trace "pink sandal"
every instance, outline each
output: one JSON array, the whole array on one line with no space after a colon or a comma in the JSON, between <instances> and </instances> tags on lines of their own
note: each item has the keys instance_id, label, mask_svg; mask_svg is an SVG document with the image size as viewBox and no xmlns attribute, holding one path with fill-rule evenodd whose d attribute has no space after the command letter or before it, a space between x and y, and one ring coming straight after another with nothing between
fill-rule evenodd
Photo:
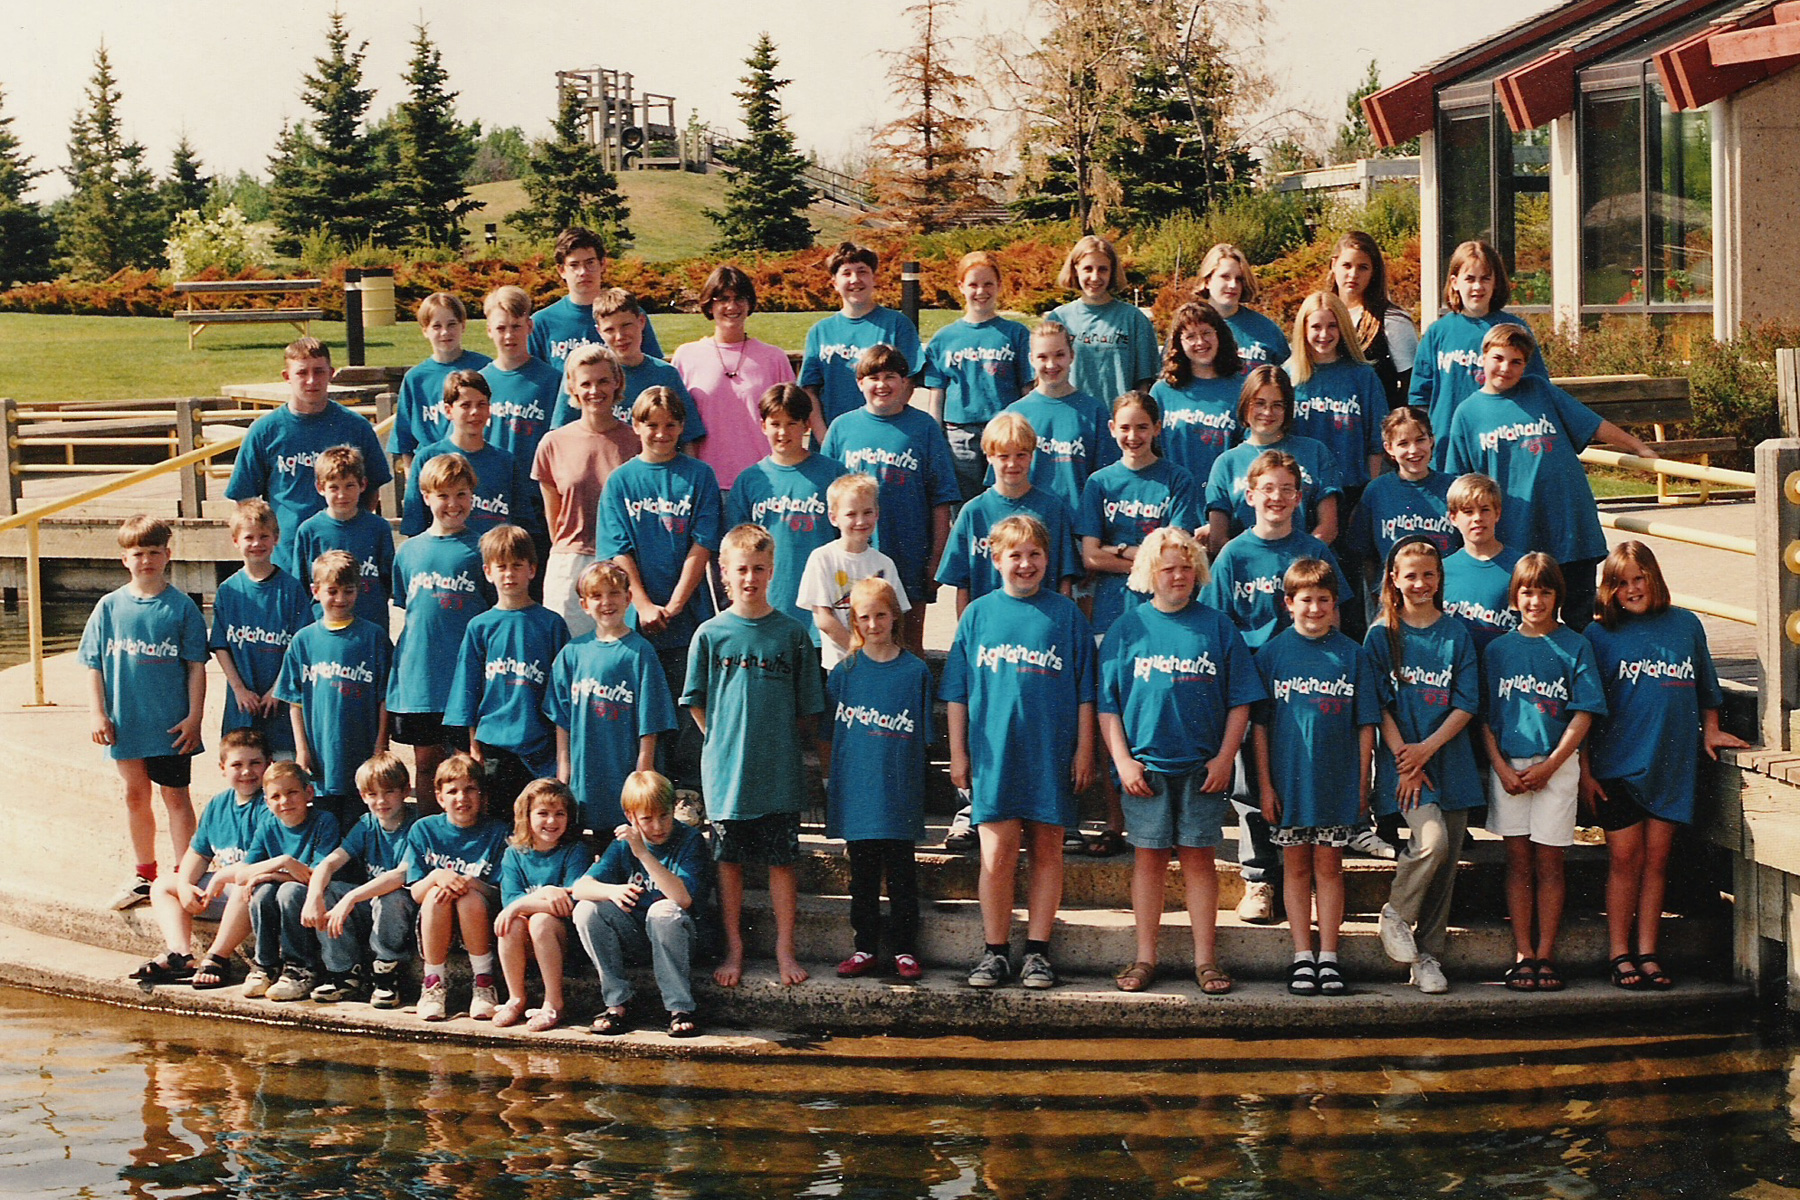
<instances>
[{"instance_id":1,"label":"pink sandal","mask_svg":"<svg viewBox=\"0 0 1800 1200\"><path fill-rule=\"evenodd\" d=\"M526 1000L522 997L513 997L497 1008L492 1016L492 1024L497 1028L510 1027L517 1024L524 1018L526 1011Z\"/></svg>"}]
</instances>

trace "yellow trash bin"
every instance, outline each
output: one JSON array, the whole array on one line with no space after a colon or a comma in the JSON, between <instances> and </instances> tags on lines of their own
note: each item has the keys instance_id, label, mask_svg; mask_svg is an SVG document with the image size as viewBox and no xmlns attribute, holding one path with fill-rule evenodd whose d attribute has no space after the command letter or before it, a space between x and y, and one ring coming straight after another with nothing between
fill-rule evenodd
<instances>
[{"instance_id":1,"label":"yellow trash bin","mask_svg":"<svg viewBox=\"0 0 1800 1200\"><path fill-rule=\"evenodd\" d=\"M366 328L396 325L395 298L395 284L392 268L365 268L362 272L361 284L363 324Z\"/></svg>"}]
</instances>

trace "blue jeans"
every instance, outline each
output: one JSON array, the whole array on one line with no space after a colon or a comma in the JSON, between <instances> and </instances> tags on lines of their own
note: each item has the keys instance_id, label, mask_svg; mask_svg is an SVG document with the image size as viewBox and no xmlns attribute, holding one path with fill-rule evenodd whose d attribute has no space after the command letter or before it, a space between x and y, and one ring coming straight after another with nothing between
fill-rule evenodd
<instances>
[{"instance_id":1,"label":"blue jeans","mask_svg":"<svg viewBox=\"0 0 1800 1200\"><path fill-rule=\"evenodd\" d=\"M301 921L308 885L290 880L285 882L261 884L254 889L248 908L253 928L254 960L259 967L272 972L282 963L315 971L319 962L318 940L314 932L302 925Z\"/></svg>"},{"instance_id":2,"label":"blue jeans","mask_svg":"<svg viewBox=\"0 0 1800 1200\"><path fill-rule=\"evenodd\" d=\"M408 891L403 887L352 909L341 936L334 938L322 930L318 934L325 971L334 974L346 974L360 963L364 944L371 946L377 961L401 962L411 958L417 906ZM333 880L324 890L328 910L353 889L353 885Z\"/></svg>"},{"instance_id":3,"label":"blue jeans","mask_svg":"<svg viewBox=\"0 0 1800 1200\"><path fill-rule=\"evenodd\" d=\"M664 1007L671 1012L693 1012L695 1008L689 975L692 950L698 928L692 914L665 897L651 904L643 923L610 901L580 901L571 916L579 939L597 971L602 988L603 1003L609 1007L625 1006L634 993L625 969L629 962L651 962Z\"/></svg>"}]
</instances>

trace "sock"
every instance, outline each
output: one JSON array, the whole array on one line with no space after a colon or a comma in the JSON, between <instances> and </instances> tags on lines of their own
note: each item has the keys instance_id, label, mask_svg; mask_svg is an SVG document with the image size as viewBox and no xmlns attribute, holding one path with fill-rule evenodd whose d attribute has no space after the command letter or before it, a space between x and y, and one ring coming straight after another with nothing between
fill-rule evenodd
<instances>
[{"instance_id":1,"label":"sock","mask_svg":"<svg viewBox=\"0 0 1800 1200\"><path fill-rule=\"evenodd\" d=\"M1030 954L1038 954L1048 956L1049 940L1034 940L1028 939L1025 944L1025 953Z\"/></svg>"},{"instance_id":2,"label":"sock","mask_svg":"<svg viewBox=\"0 0 1800 1200\"><path fill-rule=\"evenodd\" d=\"M158 864L154 861L137 864L135 869L138 877L146 881L153 882L158 878Z\"/></svg>"},{"instance_id":3,"label":"sock","mask_svg":"<svg viewBox=\"0 0 1800 1200\"><path fill-rule=\"evenodd\" d=\"M1317 955L1317 961L1321 963L1329 962L1334 963L1338 963L1338 952L1320 950Z\"/></svg>"},{"instance_id":4,"label":"sock","mask_svg":"<svg viewBox=\"0 0 1800 1200\"><path fill-rule=\"evenodd\" d=\"M447 964L443 963L434 964L427 962L424 966L424 980L428 983L434 978L441 981L446 977Z\"/></svg>"},{"instance_id":5,"label":"sock","mask_svg":"<svg viewBox=\"0 0 1800 1200\"><path fill-rule=\"evenodd\" d=\"M1293 960L1296 964L1302 962L1311 963L1315 961L1312 951L1296 951L1293 956Z\"/></svg>"},{"instance_id":6,"label":"sock","mask_svg":"<svg viewBox=\"0 0 1800 1200\"><path fill-rule=\"evenodd\" d=\"M494 959L492 953L478 955L471 953L469 957L472 973L478 977L485 975L491 977L493 973Z\"/></svg>"},{"instance_id":7,"label":"sock","mask_svg":"<svg viewBox=\"0 0 1800 1200\"><path fill-rule=\"evenodd\" d=\"M985 946L986 951L1004 957L1008 957L1010 948L1008 944L1004 943L997 944L987 943Z\"/></svg>"}]
</instances>

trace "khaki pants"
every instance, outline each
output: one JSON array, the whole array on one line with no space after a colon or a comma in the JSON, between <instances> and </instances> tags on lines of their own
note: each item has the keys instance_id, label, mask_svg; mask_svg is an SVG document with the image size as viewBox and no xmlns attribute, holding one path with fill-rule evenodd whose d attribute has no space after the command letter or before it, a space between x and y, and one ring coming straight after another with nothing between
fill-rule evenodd
<instances>
[{"instance_id":1,"label":"khaki pants","mask_svg":"<svg viewBox=\"0 0 1800 1200\"><path fill-rule=\"evenodd\" d=\"M1444 811L1434 804L1423 804L1401 813L1411 830L1407 849L1398 861L1389 901L1403 919L1415 927L1415 942L1420 952L1441 959L1447 938L1447 925L1457 865L1467 828L1468 809Z\"/></svg>"}]
</instances>

